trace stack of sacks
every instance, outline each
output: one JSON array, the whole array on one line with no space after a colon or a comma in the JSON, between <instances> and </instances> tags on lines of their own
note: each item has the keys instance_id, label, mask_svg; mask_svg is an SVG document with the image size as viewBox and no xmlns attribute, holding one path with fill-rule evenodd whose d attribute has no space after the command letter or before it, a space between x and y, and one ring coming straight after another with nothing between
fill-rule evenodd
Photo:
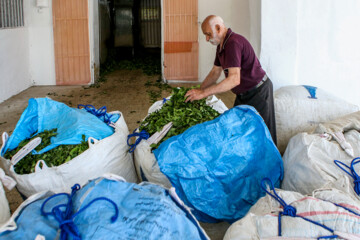
<instances>
[{"instance_id":1,"label":"stack of sacks","mask_svg":"<svg viewBox=\"0 0 360 240\"><path fill-rule=\"evenodd\" d=\"M311 132L320 123L330 121L336 118L359 110L358 106L349 103L318 88L309 86L287 86L281 88L274 92L274 99L277 134L277 147L282 154L285 150L290 138L301 132Z\"/></svg>"},{"instance_id":2,"label":"stack of sacks","mask_svg":"<svg viewBox=\"0 0 360 240\"><path fill-rule=\"evenodd\" d=\"M127 183L120 177L109 174L103 177L93 180L80 189L79 185L74 185L71 194L54 194L50 192L44 192L32 196L25 201L14 214L5 226L0 229L0 239L37 239L71 239L92 239L152 239L157 240L182 239L205 240L209 239L196 220L191 214L186 206L179 200L173 189L167 190L157 185Z\"/></svg>"},{"instance_id":3,"label":"stack of sacks","mask_svg":"<svg viewBox=\"0 0 360 240\"><path fill-rule=\"evenodd\" d=\"M312 134L304 133L299 134L291 139L283 157L284 165L284 179L282 183L282 189L299 192L303 194L310 194L315 190L331 183L335 184L337 188L350 194L356 197L360 194L359 188L358 184L353 183L357 177L358 168L357 163L360 161L353 156L360 156L360 111L329 122L319 125Z\"/></svg>"},{"instance_id":4,"label":"stack of sacks","mask_svg":"<svg viewBox=\"0 0 360 240\"><path fill-rule=\"evenodd\" d=\"M1 161L5 167L5 172L16 180L18 190L26 197L39 192L49 190L56 192L68 191L75 183L84 184L91 178L98 177L105 173L114 173L122 176L128 181L133 182L137 182L137 178L131 154L128 153L127 141L128 129L123 116L119 111L106 113L100 118L90 113L84 109L77 109L71 108L62 103L57 102L47 98L39 98L35 99L30 99L28 105L17 124L13 133L9 138L5 132L3 135L3 145L1 149ZM18 164L8 159L4 158L5 153L18 147L21 142L36 133L39 133L56 128L58 133L55 137L51 137L51 144L35 154L40 154L45 153L61 145L72 145L80 144L83 140L83 134L88 144L88 149L79 155L69 161L58 166L49 166L42 160L37 161L33 172L26 174L18 174L15 169ZM107 125L104 121L105 117L111 120L111 126Z\"/></svg>"},{"instance_id":5,"label":"stack of sacks","mask_svg":"<svg viewBox=\"0 0 360 240\"><path fill-rule=\"evenodd\" d=\"M335 189L323 189L315 191L311 197L300 194L295 192L279 190L272 190L267 196L262 198L253 206L245 217L231 225L224 236L224 240L232 240L249 239L253 240L260 239L309 239L330 238L355 240L360 238L359 225L360 227L360 202L357 198Z\"/></svg>"},{"instance_id":6,"label":"stack of sacks","mask_svg":"<svg viewBox=\"0 0 360 240\"><path fill-rule=\"evenodd\" d=\"M10 217L10 211L9 206L5 193L3 186L4 184L8 190L11 190L16 184L16 182L11 178L5 175L5 172L0 167L0 227L6 222L7 222Z\"/></svg>"},{"instance_id":7,"label":"stack of sacks","mask_svg":"<svg viewBox=\"0 0 360 240\"><path fill-rule=\"evenodd\" d=\"M155 183L163 186L168 188L172 186L171 185L166 176L160 171L159 166L150 146L148 142L143 139L136 147L134 151L134 161L136 170L140 181L147 181ZM210 96L206 101L206 104L221 114L228 109L222 101L214 96ZM171 99L171 95L166 101L161 100L156 102L150 107L148 111L148 115L162 108L166 102Z\"/></svg>"},{"instance_id":8,"label":"stack of sacks","mask_svg":"<svg viewBox=\"0 0 360 240\"><path fill-rule=\"evenodd\" d=\"M270 133L263 120L253 107L247 106L237 106L227 111L216 119L193 126L181 134L173 137L162 143L158 149L153 150L162 172L166 175L179 196L187 206L191 207L195 216L202 222L214 222L219 220L233 222L244 216L252 205L264 194L259 185L262 178L268 177L279 186L283 176L283 168L281 156L272 140Z\"/></svg>"}]
</instances>

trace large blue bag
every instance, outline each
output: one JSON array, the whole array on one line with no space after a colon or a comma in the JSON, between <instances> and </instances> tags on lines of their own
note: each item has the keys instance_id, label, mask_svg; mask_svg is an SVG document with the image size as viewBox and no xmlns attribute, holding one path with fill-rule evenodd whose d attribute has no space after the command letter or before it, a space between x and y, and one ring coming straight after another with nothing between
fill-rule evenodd
<instances>
[{"instance_id":1,"label":"large blue bag","mask_svg":"<svg viewBox=\"0 0 360 240\"><path fill-rule=\"evenodd\" d=\"M283 176L283 166L282 159L263 120L253 107L247 106L238 106L229 110L214 120L193 126L181 134L173 137L164 142L154 152L161 171L168 177L172 185L176 188L176 192L186 205L194 209L193 213L200 221L209 222L214 222L218 220L233 222L244 216L252 205L265 194L261 189L260 182L265 177L269 177L278 187Z\"/></svg>"},{"instance_id":2,"label":"large blue bag","mask_svg":"<svg viewBox=\"0 0 360 240\"><path fill-rule=\"evenodd\" d=\"M6 226L0 229L0 239L14 240L21 239L34 239L39 234L48 239L55 239L58 233L60 222L62 223L60 239L87 239L152 239L156 240L181 239L204 240L208 238L194 217L179 203L175 201L168 191L160 186L146 183L140 185L102 178L90 182L80 190L73 187L72 202L68 202L69 194L54 195L49 198L43 197L31 203L23 208L15 219L16 228L11 230ZM71 220L61 220L66 214ZM65 210L66 205L70 206L70 211ZM65 238L70 236L74 238Z\"/></svg>"},{"instance_id":3,"label":"large blue bag","mask_svg":"<svg viewBox=\"0 0 360 240\"><path fill-rule=\"evenodd\" d=\"M86 135L86 139L90 137L100 140L113 134L114 130L97 117L83 109L77 109L69 107L66 104L55 101L48 98L30 98L28 105L17 124L13 133L8 140L5 147L2 150L1 155L3 156L7 150L11 150L17 147L22 140L30 137L36 130L38 133L55 128L57 128L58 135L51 138L52 144L39 151L37 154L41 154L50 150L60 145L80 144L82 140L82 135Z\"/></svg>"}]
</instances>

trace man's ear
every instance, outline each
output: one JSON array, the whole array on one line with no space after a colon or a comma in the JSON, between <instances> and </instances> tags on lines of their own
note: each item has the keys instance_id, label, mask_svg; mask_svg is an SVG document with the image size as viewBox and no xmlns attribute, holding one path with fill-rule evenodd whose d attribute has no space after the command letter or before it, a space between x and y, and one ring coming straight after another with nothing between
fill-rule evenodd
<instances>
[{"instance_id":1,"label":"man's ear","mask_svg":"<svg viewBox=\"0 0 360 240\"><path fill-rule=\"evenodd\" d=\"M221 28L219 24L217 24L216 23L215 28L218 34L219 32L220 34L220 30Z\"/></svg>"}]
</instances>

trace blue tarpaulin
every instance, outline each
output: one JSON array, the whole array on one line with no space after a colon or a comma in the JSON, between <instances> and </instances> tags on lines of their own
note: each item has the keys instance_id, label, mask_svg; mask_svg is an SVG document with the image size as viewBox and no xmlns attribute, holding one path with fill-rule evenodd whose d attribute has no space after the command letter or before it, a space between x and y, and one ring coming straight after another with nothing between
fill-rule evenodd
<instances>
[{"instance_id":1,"label":"blue tarpaulin","mask_svg":"<svg viewBox=\"0 0 360 240\"><path fill-rule=\"evenodd\" d=\"M63 221L65 228L70 229L74 236L78 234L82 239L138 239L157 240L182 239L203 240L208 239L194 218L177 203L172 198L167 190L159 186L151 184L143 184L139 185L132 183L128 183L105 179L98 179L90 182L83 188L77 191L73 197L72 208L68 213L74 221ZM58 232L60 223L55 218L52 214L57 212L52 210L61 204L66 205L68 201L67 195L59 195L46 202L45 198L34 201L21 210L20 215L15 219L17 227L15 230L0 233L0 239L14 240L17 239L34 239L39 233L46 239L57 239ZM46 216L41 214L41 208L43 204L43 213L50 213ZM103 199L94 202L98 197ZM63 206L60 210L66 212ZM112 201L114 205L109 202Z\"/></svg>"},{"instance_id":2,"label":"blue tarpaulin","mask_svg":"<svg viewBox=\"0 0 360 240\"><path fill-rule=\"evenodd\" d=\"M3 156L7 150L11 150L17 147L21 141L32 136L36 132L40 133L46 130L57 128L57 136L51 138L51 144L37 153L40 154L46 152L60 145L80 144L82 140L82 135L86 135L86 141L89 136L99 140L100 140L113 134L114 130L97 117L83 109L77 109L69 107L66 104L55 101L48 98L30 98L28 105L17 124L13 133L9 138L5 146L2 150L1 155Z\"/></svg>"},{"instance_id":3,"label":"blue tarpaulin","mask_svg":"<svg viewBox=\"0 0 360 240\"><path fill-rule=\"evenodd\" d=\"M252 205L261 197L265 195L260 186L261 180L265 177L270 178L278 188L283 176L283 165L281 156L272 140L270 133L263 120L253 107L243 105L232 108L214 120L193 126L181 134L173 137L164 142L154 152L161 170L168 178L185 204L194 209L193 213L200 221L213 222L220 220L231 222L235 221L244 216Z\"/></svg>"}]
</instances>

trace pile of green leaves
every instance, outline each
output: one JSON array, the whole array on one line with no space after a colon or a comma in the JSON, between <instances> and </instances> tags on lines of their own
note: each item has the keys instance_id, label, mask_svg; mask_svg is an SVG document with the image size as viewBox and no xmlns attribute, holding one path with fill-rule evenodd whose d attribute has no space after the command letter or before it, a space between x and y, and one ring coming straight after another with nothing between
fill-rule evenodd
<instances>
[{"instance_id":1,"label":"pile of green leaves","mask_svg":"<svg viewBox=\"0 0 360 240\"><path fill-rule=\"evenodd\" d=\"M17 174L27 174L35 172L35 166L38 160L44 160L49 167L58 166L69 161L79 155L83 152L88 149L88 144L85 140L85 135L83 135L81 144L75 145L61 145L57 147L42 154L33 155L31 152L18 162L14 167L14 169ZM19 150L36 137L40 137L42 141L34 150L39 151L44 148L51 144L51 138L57 136L57 129L50 129L38 134L36 132L29 138L24 140L19 144L17 148L6 152L4 156L7 159L11 159Z\"/></svg>"},{"instance_id":2,"label":"pile of green leaves","mask_svg":"<svg viewBox=\"0 0 360 240\"><path fill-rule=\"evenodd\" d=\"M193 88L173 88L172 96L170 100L166 102L161 109L150 114L140 125L139 129L140 131L144 130L148 132L151 136L156 132L161 131L164 126L169 122L173 122L173 126L164 138L157 144L152 144L151 147L155 149L164 141L173 136L179 135L192 126L207 121L212 120L220 115L216 110L206 104L206 99L190 102L185 103L185 96L186 92Z\"/></svg>"}]
</instances>

